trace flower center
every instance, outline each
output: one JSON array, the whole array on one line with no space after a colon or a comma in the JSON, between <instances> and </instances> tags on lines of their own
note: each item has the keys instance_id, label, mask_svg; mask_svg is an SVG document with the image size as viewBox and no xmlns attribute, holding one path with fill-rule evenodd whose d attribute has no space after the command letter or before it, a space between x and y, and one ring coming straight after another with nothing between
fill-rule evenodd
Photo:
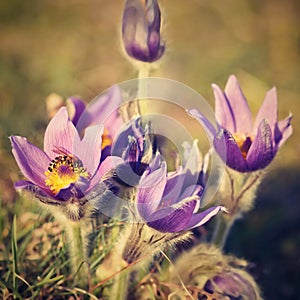
<instances>
[{"instance_id":1,"label":"flower center","mask_svg":"<svg viewBox=\"0 0 300 300\"><path fill-rule=\"evenodd\" d=\"M69 155L60 155L54 158L50 163L48 169L45 173L46 177L45 182L46 186L49 186L53 194L57 194L61 189L66 188L71 184L74 183L81 177L88 179L90 176L86 169L83 166L81 161L77 158L73 156L68 154Z\"/></svg>"},{"instance_id":2,"label":"flower center","mask_svg":"<svg viewBox=\"0 0 300 300\"><path fill-rule=\"evenodd\" d=\"M102 150L108 146L111 146L112 144L112 139L111 135L110 135L108 130L105 127L104 130L102 137L102 143L101 148Z\"/></svg>"},{"instance_id":3,"label":"flower center","mask_svg":"<svg viewBox=\"0 0 300 300\"><path fill-rule=\"evenodd\" d=\"M253 141L254 137L249 135L237 133L236 132L233 136L238 146L241 151L243 157L246 159L247 154Z\"/></svg>"}]
</instances>

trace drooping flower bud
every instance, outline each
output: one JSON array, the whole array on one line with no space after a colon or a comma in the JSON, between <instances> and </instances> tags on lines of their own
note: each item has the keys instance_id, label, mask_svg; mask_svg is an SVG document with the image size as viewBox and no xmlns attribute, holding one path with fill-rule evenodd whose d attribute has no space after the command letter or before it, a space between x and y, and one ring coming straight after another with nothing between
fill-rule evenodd
<instances>
[{"instance_id":1,"label":"drooping flower bud","mask_svg":"<svg viewBox=\"0 0 300 300\"><path fill-rule=\"evenodd\" d=\"M204 290L209 293L213 293L216 295L220 295L230 297L235 297L239 299L245 299L254 300L258 299L257 293L253 285L254 281L244 270L241 275L233 271L225 272L218 274L212 278L207 281L204 287Z\"/></svg>"},{"instance_id":2,"label":"drooping flower bud","mask_svg":"<svg viewBox=\"0 0 300 300\"><path fill-rule=\"evenodd\" d=\"M259 289L253 277L248 273L247 269L248 263L244 260L228 255L224 255L221 250L212 245L204 244L199 244L179 257L170 271L170 280L172 283L179 284L178 275L185 285L189 285L188 290L193 296L197 295L199 299L212 299L230 299L253 300L262 300ZM181 296L181 300L186 294L186 290L176 291L176 296Z\"/></svg>"},{"instance_id":3,"label":"drooping flower bud","mask_svg":"<svg viewBox=\"0 0 300 300\"><path fill-rule=\"evenodd\" d=\"M150 63L159 59L163 54L165 49L164 42L161 41L160 31L161 23L161 12L157 0L126 0L123 14L122 27L122 36L125 49L129 56L137 60Z\"/></svg>"}]
</instances>

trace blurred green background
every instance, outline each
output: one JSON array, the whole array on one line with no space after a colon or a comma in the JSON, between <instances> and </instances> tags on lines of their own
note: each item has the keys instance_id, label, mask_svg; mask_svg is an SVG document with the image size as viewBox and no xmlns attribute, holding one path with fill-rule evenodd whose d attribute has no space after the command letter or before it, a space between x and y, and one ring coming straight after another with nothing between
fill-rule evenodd
<instances>
[{"instance_id":1,"label":"blurred green background","mask_svg":"<svg viewBox=\"0 0 300 300\"><path fill-rule=\"evenodd\" d=\"M167 51L152 75L177 80L198 91L213 107L213 97L210 86L213 82L224 88L228 75L236 74L252 109L256 113L268 89L275 85L277 89L279 102L279 120L292 112L294 133L272 163L269 174L259 190L256 208L235 226L227 246L227 251L235 253L253 262L256 277L262 288L266 299L296 299L300 291L300 260L299 256L300 234L300 162L299 158L300 146L299 116L300 110L300 2L295 0L225 0L162 0L163 33L167 46ZM77 94L88 101L113 84L136 77L136 71L125 57L120 42L121 15L124 1L90 0L5 0L0 2L0 194L2 212L14 213L14 201L17 201L12 182L18 179L19 172L10 153L10 147L7 137L13 134L26 136L41 144L39 131L43 130L47 123L45 100L49 94L54 92L66 97ZM5 233L10 226L1 221L1 227Z\"/></svg>"}]
</instances>

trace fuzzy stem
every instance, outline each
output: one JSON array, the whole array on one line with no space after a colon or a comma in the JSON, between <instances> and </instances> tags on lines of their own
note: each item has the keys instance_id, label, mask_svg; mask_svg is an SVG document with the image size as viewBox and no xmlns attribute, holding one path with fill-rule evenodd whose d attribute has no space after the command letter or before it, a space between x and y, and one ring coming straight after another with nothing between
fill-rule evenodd
<instances>
[{"instance_id":1,"label":"fuzzy stem","mask_svg":"<svg viewBox=\"0 0 300 300\"><path fill-rule=\"evenodd\" d=\"M134 117L140 116L147 111L146 108L145 101L139 101L147 95L147 88L145 78L149 77L150 69L150 64L148 63L140 63L138 66L138 89L135 101L131 101L126 104L120 111L124 122L128 122L129 121Z\"/></svg>"},{"instance_id":2,"label":"fuzzy stem","mask_svg":"<svg viewBox=\"0 0 300 300\"><path fill-rule=\"evenodd\" d=\"M99 268L96 273L98 275L98 279L99 283L93 288L100 286L104 282L111 279L113 280L112 284L109 287L105 292L105 299L113 300L118 299L122 300L126 298L128 286L129 273L126 268L127 265L124 261L122 257L122 252L126 241L128 237L129 232L126 227L121 230L118 226L114 226L111 233L113 243L115 243L112 249Z\"/></svg>"},{"instance_id":3,"label":"fuzzy stem","mask_svg":"<svg viewBox=\"0 0 300 300\"><path fill-rule=\"evenodd\" d=\"M66 232L68 241L72 271L75 278L75 283L82 287L88 287L88 280L89 270L87 262L85 247L81 230L81 222L73 222L68 225Z\"/></svg>"},{"instance_id":4,"label":"fuzzy stem","mask_svg":"<svg viewBox=\"0 0 300 300\"><path fill-rule=\"evenodd\" d=\"M128 286L129 280L129 276L130 274L128 270L123 270L122 272L115 277L113 285L110 291L110 294L108 299L115 300L123 300L127 299Z\"/></svg>"},{"instance_id":5,"label":"fuzzy stem","mask_svg":"<svg viewBox=\"0 0 300 300\"><path fill-rule=\"evenodd\" d=\"M230 231L235 220L234 215L233 217L229 217L225 215L221 214L220 213L217 217L217 222L213 235L212 241L218 248L222 249L225 245Z\"/></svg>"},{"instance_id":6,"label":"fuzzy stem","mask_svg":"<svg viewBox=\"0 0 300 300\"><path fill-rule=\"evenodd\" d=\"M145 114L146 111L147 113L147 106L145 102L146 101L141 101L141 98L145 97L147 94L147 87L146 83L145 78L148 78L150 73L150 64L148 63L144 63L140 65L138 72L139 83L138 87L137 102L137 108L139 115Z\"/></svg>"}]
</instances>

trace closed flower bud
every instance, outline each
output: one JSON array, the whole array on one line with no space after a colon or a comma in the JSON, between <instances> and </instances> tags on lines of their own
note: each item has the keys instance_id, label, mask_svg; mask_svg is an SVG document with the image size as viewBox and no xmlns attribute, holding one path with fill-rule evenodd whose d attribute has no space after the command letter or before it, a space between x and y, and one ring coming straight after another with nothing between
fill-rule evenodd
<instances>
[{"instance_id":1,"label":"closed flower bud","mask_svg":"<svg viewBox=\"0 0 300 300\"><path fill-rule=\"evenodd\" d=\"M254 300L258 299L257 294L255 290L255 284L251 276L244 271L240 274L233 271L225 272L218 274L212 278L207 281L204 287L204 290L209 293L215 293L216 295L220 295L230 297L234 297L240 299Z\"/></svg>"},{"instance_id":2,"label":"closed flower bud","mask_svg":"<svg viewBox=\"0 0 300 300\"><path fill-rule=\"evenodd\" d=\"M122 36L125 49L129 56L137 60L145 62L153 62L159 59L163 55L165 48L164 44L161 40L160 32L161 22L161 14L160 9L156 0L127 0L124 7L122 26Z\"/></svg>"},{"instance_id":3,"label":"closed flower bud","mask_svg":"<svg viewBox=\"0 0 300 300\"><path fill-rule=\"evenodd\" d=\"M258 300L261 300L260 291L254 279L247 271L248 263L244 260L231 256L222 254L221 250L212 245L200 244L178 258L173 269L170 271L170 281L178 285L180 284L178 277L179 276L184 284L188 286L188 290L194 297L197 293L198 299L222 299ZM186 295L184 290L175 291L175 295L181 296Z\"/></svg>"}]
</instances>

